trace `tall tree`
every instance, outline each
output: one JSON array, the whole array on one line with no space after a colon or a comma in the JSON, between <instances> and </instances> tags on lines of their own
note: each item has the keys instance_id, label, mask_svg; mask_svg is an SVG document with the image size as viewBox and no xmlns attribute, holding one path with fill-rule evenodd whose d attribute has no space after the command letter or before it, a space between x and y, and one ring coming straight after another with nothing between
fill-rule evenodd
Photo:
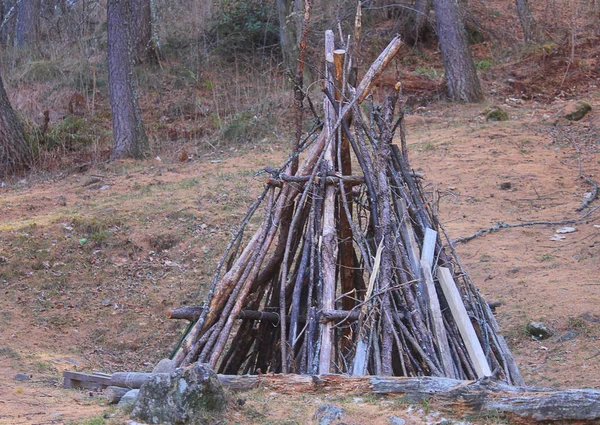
<instances>
[{"instance_id":1,"label":"tall tree","mask_svg":"<svg viewBox=\"0 0 600 425\"><path fill-rule=\"evenodd\" d=\"M131 20L132 22L131 26L134 58L134 62L138 64L156 62L157 58L156 52L153 45L152 34L152 15L151 0L131 0L132 14Z\"/></svg>"},{"instance_id":2,"label":"tall tree","mask_svg":"<svg viewBox=\"0 0 600 425\"><path fill-rule=\"evenodd\" d=\"M537 29L537 25L529 6L528 0L515 0L518 14L523 31L524 34L524 38L526 42L540 41L540 35Z\"/></svg>"},{"instance_id":3,"label":"tall tree","mask_svg":"<svg viewBox=\"0 0 600 425\"><path fill-rule=\"evenodd\" d=\"M434 6L438 37L445 73L449 97L453 102L474 102L483 100L483 94L469 47L465 28L455 0L434 0Z\"/></svg>"},{"instance_id":4,"label":"tall tree","mask_svg":"<svg viewBox=\"0 0 600 425\"><path fill-rule=\"evenodd\" d=\"M276 0L277 14L278 12L279 27L280 43L284 59L284 63L291 72L295 71L297 66L298 52L298 43L302 25L302 0Z\"/></svg>"},{"instance_id":5,"label":"tall tree","mask_svg":"<svg viewBox=\"0 0 600 425\"><path fill-rule=\"evenodd\" d=\"M0 75L0 176L28 167L32 161L32 152L25 138L23 128L17 116L10 103L3 84L2 78Z\"/></svg>"},{"instance_id":6,"label":"tall tree","mask_svg":"<svg viewBox=\"0 0 600 425\"><path fill-rule=\"evenodd\" d=\"M132 50L133 46L131 34L131 25L132 7L131 0L108 0L107 10L108 56L109 85L113 127L114 146L111 155L111 160L128 157L141 158L147 154L148 148L148 140L143 125L137 95L137 86L135 78Z\"/></svg>"},{"instance_id":7,"label":"tall tree","mask_svg":"<svg viewBox=\"0 0 600 425\"><path fill-rule=\"evenodd\" d=\"M421 37L424 26L427 21L429 11L431 10L432 0L416 0L412 12L412 24L409 29L409 37L414 37L414 45L418 42Z\"/></svg>"},{"instance_id":8,"label":"tall tree","mask_svg":"<svg viewBox=\"0 0 600 425\"><path fill-rule=\"evenodd\" d=\"M15 42L15 47L23 48L27 48L31 47L33 43L37 42L39 37L39 20L41 5L40 0L21 0L18 4L16 31L14 42Z\"/></svg>"}]
</instances>

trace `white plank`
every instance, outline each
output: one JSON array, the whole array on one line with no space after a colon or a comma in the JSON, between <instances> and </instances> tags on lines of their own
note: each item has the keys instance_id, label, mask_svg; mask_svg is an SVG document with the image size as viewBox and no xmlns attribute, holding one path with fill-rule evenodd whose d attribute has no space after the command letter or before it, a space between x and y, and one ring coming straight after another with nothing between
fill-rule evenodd
<instances>
[{"instance_id":1,"label":"white plank","mask_svg":"<svg viewBox=\"0 0 600 425\"><path fill-rule=\"evenodd\" d=\"M491 375L491 371L479 340L476 334L465 307L460 294L449 269L445 267L439 267L437 274L438 280L445 296L464 342L479 379L480 378Z\"/></svg>"},{"instance_id":2,"label":"white plank","mask_svg":"<svg viewBox=\"0 0 600 425\"><path fill-rule=\"evenodd\" d=\"M425 260L431 267L434 263L434 259L435 249L437 238L437 233L434 229L427 228L424 236L423 247L421 254L421 261Z\"/></svg>"},{"instance_id":3,"label":"white plank","mask_svg":"<svg viewBox=\"0 0 600 425\"><path fill-rule=\"evenodd\" d=\"M455 370L451 352L448 342L446 331L444 325L440 306L431 272L431 265L424 258L421 262L421 269L425 286L425 291L428 301L433 331L440 353L444 373L446 377L452 378L456 378Z\"/></svg>"}]
</instances>

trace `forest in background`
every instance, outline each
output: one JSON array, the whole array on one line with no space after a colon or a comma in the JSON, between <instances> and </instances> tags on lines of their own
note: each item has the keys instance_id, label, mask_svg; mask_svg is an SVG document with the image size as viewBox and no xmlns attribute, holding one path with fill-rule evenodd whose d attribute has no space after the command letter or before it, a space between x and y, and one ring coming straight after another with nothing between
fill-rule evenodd
<instances>
[{"instance_id":1,"label":"forest in background","mask_svg":"<svg viewBox=\"0 0 600 425\"><path fill-rule=\"evenodd\" d=\"M131 52L143 125L150 143L144 154L159 155L176 151L181 157L262 140L284 143L292 125L294 84L298 87L295 64L301 35L304 3L300 1L183 1L137 0L113 4L129 4L129 9L116 13L131 28ZM482 81L483 92L475 91L470 100L480 100L482 93L550 102L554 98L568 98L587 88L598 71L599 2L595 1L460 1L457 17L435 7L453 2L424 0L397 2L376 1L362 3L362 38L359 48L359 66L369 62L397 32L406 43L394 66L379 86L392 86L401 79L406 110L441 100L469 100L460 94L453 94L448 75L457 59L444 62L438 43L440 16L462 21L469 46L469 60ZM109 89L107 1L76 1L6 0L1 3L0 71L13 108L18 112L33 157L28 159L36 170L47 170L108 159L119 133L113 136ZM321 90L318 83L322 66L321 47L323 30L330 28L351 34L357 6L346 2L312 1L302 88L312 98ZM451 35L442 34L441 41L453 43Z\"/></svg>"}]
</instances>

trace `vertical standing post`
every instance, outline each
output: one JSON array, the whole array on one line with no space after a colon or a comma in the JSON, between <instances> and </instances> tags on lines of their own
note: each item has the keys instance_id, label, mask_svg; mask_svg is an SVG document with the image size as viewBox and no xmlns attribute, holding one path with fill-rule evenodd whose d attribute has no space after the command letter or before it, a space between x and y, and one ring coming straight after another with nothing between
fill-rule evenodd
<instances>
[{"instance_id":1,"label":"vertical standing post","mask_svg":"<svg viewBox=\"0 0 600 425\"><path fill-rule=\"evenodd\" d=\"M328 184L325 193L322 241L323 261L323 283L322 310L333 310L335 306L336 276L336 268L338 249L336 225L335 221L336 189L334 185ZM324 130L327 136L328 144L326 144L324 158L328 173L334 170L336 147L336 138L334 132L335 114L333 106L329 100L325 97L324 104L325 117ZM319 362L319 374L326 374L330 372L330 367L332 354L333 326L331 321L322 324L321 342ZM333 54L334 46L334 36L332 31L328 30L325 34L326 82L330 91L334 90L331 74L333 68L334 58Z\"/></svg>"}]
</instances>

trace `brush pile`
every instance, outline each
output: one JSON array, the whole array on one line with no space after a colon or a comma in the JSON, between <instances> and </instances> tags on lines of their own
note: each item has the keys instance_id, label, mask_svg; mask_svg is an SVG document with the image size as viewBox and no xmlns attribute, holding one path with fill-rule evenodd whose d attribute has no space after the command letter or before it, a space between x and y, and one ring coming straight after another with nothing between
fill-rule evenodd
<instances>
[{"instance_id":1,"label":"brush pile","mask_svg":"<svg viewBox=\"0 0 600 425\"><path fill-rule=\"evenodd\" d=\"M434 376L469 380L491 375L509 384L522 385L522 379L489 307L462 268L451 246L445 246L439 234L440 223L426 199L417 174L410 170L401 114L397 109L402 86L399 82L380 108L370 104L372 86L403 45L398 37L393 39L358 84L355 64L348 48L335 50L333 32L327 31L325 46L326 69L323 86L324 118L319 130L304 139L280 169L266 168L268 176L265 189L249 211L218 265L207 302L203 307L171 311L172 318L187 318L192 321L173 358L181 367L199 360L223 374L269 373ZM245 231L251 219L255 224L261 211L261 223L254 234L247 237Z\"/></svg>"}]
</instances>

